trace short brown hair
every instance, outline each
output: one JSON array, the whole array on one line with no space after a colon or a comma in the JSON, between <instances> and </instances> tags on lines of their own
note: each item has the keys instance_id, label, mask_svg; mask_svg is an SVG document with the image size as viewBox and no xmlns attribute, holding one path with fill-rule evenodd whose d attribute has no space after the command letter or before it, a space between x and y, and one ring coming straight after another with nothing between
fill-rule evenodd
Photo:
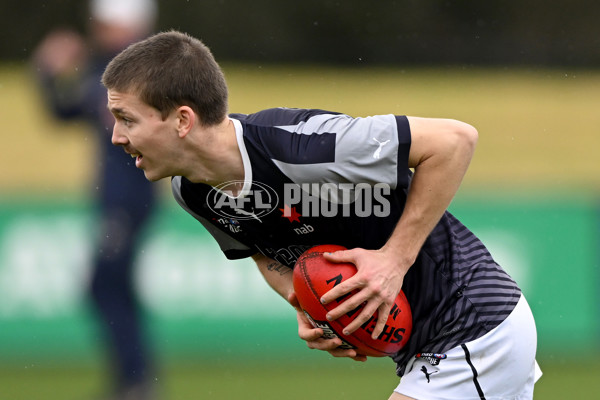
<instances>
[{"instance_id":1,"label":"short brown hair","mask_svg":"<svg viewBox=\"0 0 600 400\"><path fill-rule=\"evenodd\" d=\"M201 41L177 30L157 34L127 47L110 62L102 76L102 83L108 89L137 95L144 102L160 111L164 119L172 111L182 105L187 105L195 111L203 125L208 126L220 123L227 115L228 90L223 73L209 49Z\"/></svg>"}]
</instances>

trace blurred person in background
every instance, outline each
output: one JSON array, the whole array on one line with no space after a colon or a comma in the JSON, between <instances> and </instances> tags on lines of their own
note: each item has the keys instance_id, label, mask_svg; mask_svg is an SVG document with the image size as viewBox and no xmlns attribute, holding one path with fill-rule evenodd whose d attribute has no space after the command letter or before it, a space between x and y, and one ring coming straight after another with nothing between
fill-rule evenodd
<instances>
[{"instance_id":1,"label":"blurred person in background","mask_svg":"<svg viewBox=\"0 0 600 400\"><path fill-rule=\"evenodd\" d=\"M144 334L141 311L136 297L133 271L136 249L141 234L155 206L156 189L133 164L131 158L109 142L114 121L107 108L106 92L100 82L105 67L112 57L128 45L152 33L157 15L156 0L91 0L88 25L89 37L85 38L76 32L68 29L57 29L46 36L35 51L33 60L45 99L53 114L62 120L81 119L88 121L96 136L98 153L93 169L98 174L92 186L98 213L92 275L89 290L92 301L98 313L106 335L106 344L110 347L114 385L108 398L115 400L155 399L154 377L149 345Z\"/></svg>"}]
</instances>

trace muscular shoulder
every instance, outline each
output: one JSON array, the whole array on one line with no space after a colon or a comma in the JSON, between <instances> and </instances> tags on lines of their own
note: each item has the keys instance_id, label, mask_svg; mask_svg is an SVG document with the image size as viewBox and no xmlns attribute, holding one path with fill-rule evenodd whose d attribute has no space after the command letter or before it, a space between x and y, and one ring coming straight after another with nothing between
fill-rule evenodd
<instances>
[{"instance_id":1,"label":"muscular shoulder","mask_svg":"<svg viewBox=\"0 0 600 400\"><path fill-rule=\"evenodd\" d=\"M410 126L411 136L411 148L409 162L409 167L415 167L424 160L437 153L442 153L455 154L457 149L461 147L468 148L472 150L475 146L478 138L478 132L473 126L461 121L450 119L407 117Z\"/></svg>"}]
</instances>

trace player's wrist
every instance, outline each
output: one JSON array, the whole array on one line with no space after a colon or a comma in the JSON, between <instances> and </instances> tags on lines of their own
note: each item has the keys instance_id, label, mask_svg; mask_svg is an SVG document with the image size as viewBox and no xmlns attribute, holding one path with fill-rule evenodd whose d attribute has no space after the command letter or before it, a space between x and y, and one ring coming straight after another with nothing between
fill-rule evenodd
<instances>
[{"instance_id":1,"label":"player's wrist","mask_svg":"<svg viewBox=\"0 0 600 400\"><path fill-rule=\"evenodd\" d=\"M384 257L389 260L393 260L397 264L404 274L408 271L409 268L413 265L416 260L418 254L418 250L414 250L409 247L402 246L388 242L380 250Z\"/></svg>"}]
</instances>

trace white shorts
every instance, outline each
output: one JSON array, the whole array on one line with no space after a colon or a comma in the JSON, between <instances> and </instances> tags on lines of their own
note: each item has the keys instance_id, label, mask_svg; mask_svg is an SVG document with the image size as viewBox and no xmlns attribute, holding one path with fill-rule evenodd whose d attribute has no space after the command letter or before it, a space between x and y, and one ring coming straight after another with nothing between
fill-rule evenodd
<instances>
[{"instance_id":1,"label":"white shorts","mask_svg":"<svg viewBox=\"0 0 600 400\"><path fill-rule=\"evenodd\" d=\"M496 400L503 399L518 400L533 399L534 384L542 374L535 359L537 343L537 336L534 319L528 304L522 295L515 308L505 321L482 337L454 348L442 355L414 358L407 364L406 372L395 391L406 396L419 400Z\"/></svg>"}]
</instances>

